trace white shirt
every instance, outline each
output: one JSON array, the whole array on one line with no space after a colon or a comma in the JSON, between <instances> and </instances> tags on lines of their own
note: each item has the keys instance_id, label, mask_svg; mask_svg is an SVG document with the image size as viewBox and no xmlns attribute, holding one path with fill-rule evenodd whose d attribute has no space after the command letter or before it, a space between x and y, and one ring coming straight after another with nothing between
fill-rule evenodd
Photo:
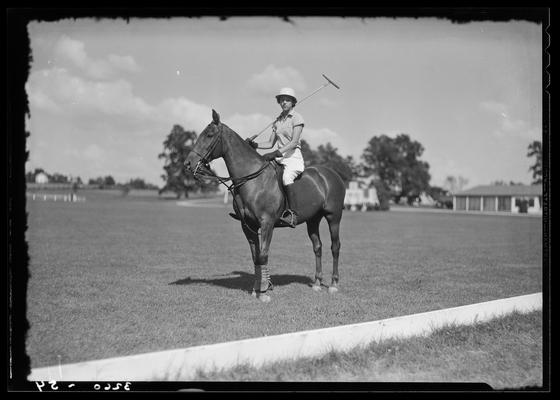
<instances>
[{"instance_id":1,"label":"white shirt","mask_svg":"<svg viewBox=\"0 0 560 400\"><path fill-rule=\"evenodd\" d=\"M272 129L276 136L280 147L287 145L292 140L294 127L300 125L304 126L304 121L303 117L292 109L286 116L281 116L273 123ZM301 148L301 136L297 144L297 148Z\"/></svg>"}]
</instances>

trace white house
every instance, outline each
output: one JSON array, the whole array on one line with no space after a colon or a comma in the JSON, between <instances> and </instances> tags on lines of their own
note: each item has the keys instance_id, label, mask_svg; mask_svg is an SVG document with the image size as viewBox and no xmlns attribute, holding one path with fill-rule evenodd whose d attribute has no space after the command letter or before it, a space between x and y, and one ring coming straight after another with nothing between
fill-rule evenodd
<instances>
[{"instance_id":1,"label":"white house","mask_svg":"<svg viewBox=\"0 0 560 400\"><path fill-rule=\"evenodd\" d=\"M367 185L361 181L350 181L345 195L344 206L355 212L358 208L362 211L366 211L368 207L372 207L380 204L375 187L363 187Z\"/></svg>"},{"instance_id":2,"label":"white house","mask_svg":"<svg viewBox=\"0 0 560 400\"><path fill-rule=\"evenodd\" d=\"M470 189L453 194L453 210L458 211L502 212L517 213L526 213L537 214L542 213L542 185L502 185L494 186L489 185L485 186L477 186Z\"/></svg>"},{"instance_id":3,"label":"white house","mask_svg":"<svg viewBox=\"0 0 560 400\"><path fill-rule=\"evenodd\" d=\"M44 184L48 183L49 180L47 175L45 173L41 172L35 176L35 182L39 184Z\"/></svg>"}]
</instances>

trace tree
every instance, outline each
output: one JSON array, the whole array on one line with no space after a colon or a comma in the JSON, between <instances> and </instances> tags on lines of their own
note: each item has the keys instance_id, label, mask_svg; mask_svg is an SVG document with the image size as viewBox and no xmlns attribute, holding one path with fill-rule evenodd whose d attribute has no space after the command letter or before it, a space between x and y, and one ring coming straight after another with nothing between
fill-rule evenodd
<instances>
[{"instance_id":1,"label":"tree","mask_svg":"<svg viewBox=\"0 0 560 400\"><path fill-rule=\"evenodd\" d=\"M135 179L130 179L126 186L132 189L147 189L147 185L143 179L139 178L133 178Z\"/></svg>"},{"instance_id":2,"label":"tree","mask_svg":"<svg viewBox=\"0 0 560 400\"><path fill-rule=\"evenodd\" d=\"M301 149L304 160L305 167L313 165L324 165L329 167L339 174L345 183L351 180L355 174L353 173L357 168L352 157L351 156L343 157L338 153L338 149L332 146L332 145L329 141L324 145L319 145L318 150L313 150L305 140L301 140Z\"/></svg>"},{"instance_id":3,"label":"tree","mask_svg":"<svg viewBox=\"0 0 560 400\"><path fill-rule=\"evenodd\" d=\"M452 209L453 207L453 202L452 197L450 192L444 188L436 186L431 186L429 189L428 194L433 198L436 203L436 207Z\"/></svg>"},{"instance_id":4,"label":"tree","mask_svg":"<svg viewBox=\"0 0 560 400\"><path fill-rule=\"evenodd\" d=\"M30 183L34 183L35 181L36 175L40 173L44 173L46 174L45 170L41 168L35 168L35 170L31 172L26 173L26 182Z\"/></svg>"},{"instance_id":5,"label":"tree","mask_svg":"<svg viewBox=\"0 0 560 400\"><path fill-rule=\"evenodd\" d=\"M383 184L385 189L391 192L396 203L404 196L407 200L408 204L412 204L423 192L428 190L430 181L429 164L419 159L425 149L418 141L412 141L407 134L400 134L394 139L384 135L371 138L362 155L364 174L374 174Z\"/></svg>"},{"instance_id":6,"label":"tree","mask_svg":"<svg viewBox=\"0 0 560 400\"><path fill-rule=\"evenodd\" d=\"M109 175L103 178L103 184L106 186L113 186L115 185L115 181L113 177Z\"/></svg>"},{"instance_id":7,"label":"tree","mask_svg":"<svg viewBox=\"0 0 560 400\"><path fill-rule=\"evenodd\" d=\"M164 187L158 191L160 194L166 191L174 191L179 199L182 193L188 198L190 191L194 191L200 188L204 191L208 191L217 190L218 183L213 181L203 182L199 182L195 180L193 174L185 168L184 164L188 155L191 151L198 135L193 131L185 131L182 126L175 124L163 144L164 148L163 152L158 155L158 158L165 160L164 168L165 174L161 176L165 183Z\"/></svg>"},{"instance_id":8,"label":"tree","mask_svg":"<svg viewBox=\"0 0 560 400\"><path fill-rule=\"evenodd\" d=\"M332 145L329 141L324 145L319 145L316 153L317 157L316 164L323 165L329 167L339 174L339 175L345 183L349 182L353 177L353 173L352 169L348 163L348 158L344 158L338 154L338 149L332 146Z\"/></svg>"},{"instance_id":9,"label":"tree","mask_svg":"<svg viewBox=\"0 0 560 400\"><path fill-rule=\"evenodd\" d=\"M462 190L468 183L468 179L465 178L461 176L457 176L457 177L449 175L450 176L447 176L444 183L443 188L450 192L452 194L456 193Z\"/></svg>"},{"instance_id":10,"label":"tree","mask_svg":"<svg viewBox=\"0 0 560 400\"><path fill-rule=\"evenodd\" d=\"M305 168L311 165L316 165L317 163L317 155L315 151L311 149L310 145L303 139L302 139L300 143L301 145L301 150L304 161Z\"/></svg>"},{"instance_id":11,"label":"tree","mask_svg":"<svg viewBox=\"0 0 560 400\"><path fill-rule=\"evenodd\" d=\"M54 174L49 176L49 181L53 183L67 183L69 182L68 177L59 173L54 173Z\"/></svg>"},{"instance_id":12,"label":"tree","mask_svg":"<svg viewBox=\"0 0 560 400\"><path fill-rule=\"evenodd\" d=\"M542 143L539 141L534 141L529 144L527 151L527 157L535 157L535 162L529 169L533 174L533 180L532 184L542 184Z\"/></svg>"}]
</instances>

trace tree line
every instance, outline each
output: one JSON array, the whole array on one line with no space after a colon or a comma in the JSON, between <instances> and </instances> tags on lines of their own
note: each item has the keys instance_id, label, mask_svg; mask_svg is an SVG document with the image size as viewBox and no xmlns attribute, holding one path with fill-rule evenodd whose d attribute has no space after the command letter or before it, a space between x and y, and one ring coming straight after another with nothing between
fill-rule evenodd
<instances>
[{"instance_id":1,"label":"tree line","mask_svg":"<svg viewBox=\"0 0 560 400\"><path fill-rule=\"evenodd\" d=\"M370 187L375 187L382 209L387 208L390 200L398 203L403 199L410 205L424 193L448 207L452 204L450 195L464 189L469 180L460 176L447 176L442 187L430 185L431 176L429 171L430 165L421 159L424 151L422 144L414 140L407 134L402 133L393 138L386 135L373 136L368 142L362 153L359 162L351 156L342 156L337 149L329 142L319 145L316 149L312 149L308 142L302 139L301 148L306 167L313 165L325 165L337 172L345 183L361 178ZM219 183L214 180L195 180L191 172L183 166L198 137L196 132L184 129L181 125L175 124L163 142L163 151L158 154L158 158L164 160L164 173L161 177L165 184L160 188L147 182L140 178L135 178L123 183L117 183L111 175L88 179L88 184L103 188L119 187L129 189L158 189L160 194L173 191L178 198L183 195L188 198L191 192L214 192L218 190ZM542 184L542 142L534 141L528 145L526 157L534 158L534 163L529 169L533 175L532 184ZM49 174L40 167L26 174L26 182L34 182L38 173L45 173L51 183L70 183L83 184L81 178L68 176L58 173ZM493 185L506 185L506 181L494 181ZM508 184L519 184L512 181Z\"/></svg>"},{"instance_id":2,"label":"tree line","mask_svg":"<svg viewBox=\"0 0 560 400\"><path fill-rule=\"evenodd\" d=\"M337 172L345 183L360 178L369 178L369 187L375 187L382 206L387 206L390 199L398 203L403 199L410 205L424 192L436 200L442 200L448 207L452 204L450 195L465 188L468 180L460 176L448 176L442 187L430 185L431 176L429 170L430 164L420 159L425 149L422 144L414 140L407 134L402 133L393 138L383 134L371 138L362 153L360 162L350 156L342 156L337 149L329 142L314 149L302 138L301 148L306 167L313 165L327 165ZM179 197L184 194L187 198L190 191L216 191L218 183L212 180L206 181L197 181L183 165L197 138L197 132L184 130L181 125L174 125L163 144L164 150L157 156L165 161L163 178L165 185L159 192L172 191ZM535 163L531 168L533 172L533 184L542 183L542 148L540 142L534 141L529 145L527 156L536 158ZM503 184L500 180L495 184Z\"/></svg>"},{"instance_id":3,"label":"tree line","mask_svg":"<svg viewBox=\"0 0 560 400\"><path fill-rule=\"evenodd\" d=\"M105 176L100 176L95 178L91 178L87 181L87 185L95 186L101 189L110 188L149 189L147 190L159 189L156 185L146 183L144 179L140 178L133 178L121 183L117 183L115 179L110 175ZM78 187L85 185L80 176L65 175L60 173L48 173L44 168L35 168L34 170L26 173L26 183L34 183L38 174L42 173L46 175L49 183L62 184L74 184Z\"/></svg>"}]
</instances>

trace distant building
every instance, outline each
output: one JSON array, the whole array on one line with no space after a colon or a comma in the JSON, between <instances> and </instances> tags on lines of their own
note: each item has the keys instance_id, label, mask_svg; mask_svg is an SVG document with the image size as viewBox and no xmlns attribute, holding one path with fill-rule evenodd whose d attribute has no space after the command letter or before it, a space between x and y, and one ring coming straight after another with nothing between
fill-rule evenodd
<instances>
[{"instance_id":1,"label":"distant building","mask_svg":"<svg viewBox=\"0 0 560 400\"><path fill-rule=\"evenodd\" d=\"M43 172L39 172L35 177L35 182L39 184L45 184L49 182L48 176L44 173Z\"/></svg>"},{"instance_id":2,"label":"distant building","mask_svg":"<svg viewBox=\"0 0 560 400\"><path fill-rule=\"evenodd\" d=\"M425 206L429 206L433 207L436 203L434 199L428 194L426 192L422 192L418 197L418 199L414 202L413 206L421 206L419 205Z\"/></svg>"},{"instance_id":3,"label":"distant building","mask_svg":"<svg viewBox=\"0 0 560 400\"><path fill-rule=\"evenodd\" d=\"M360 180L349 181L344 200L344 205L354 211L358 209L364 211L380 204L375 187L367 187L367 182Z\"/></svg>"},{"instance_id":4,"label":"distant building","mask_svg":"<svg viewBox=\"0 0 560 400\"><path fill-rule=\"evenodd\" d=\"M542 213L542 185L512 185L508 186L504 185L492 186L477 186L471 189L455 193L453 196L453 210L458 211L502 212L506 213L528 213L537 214Z\"/></svg>"}]
</instances>

